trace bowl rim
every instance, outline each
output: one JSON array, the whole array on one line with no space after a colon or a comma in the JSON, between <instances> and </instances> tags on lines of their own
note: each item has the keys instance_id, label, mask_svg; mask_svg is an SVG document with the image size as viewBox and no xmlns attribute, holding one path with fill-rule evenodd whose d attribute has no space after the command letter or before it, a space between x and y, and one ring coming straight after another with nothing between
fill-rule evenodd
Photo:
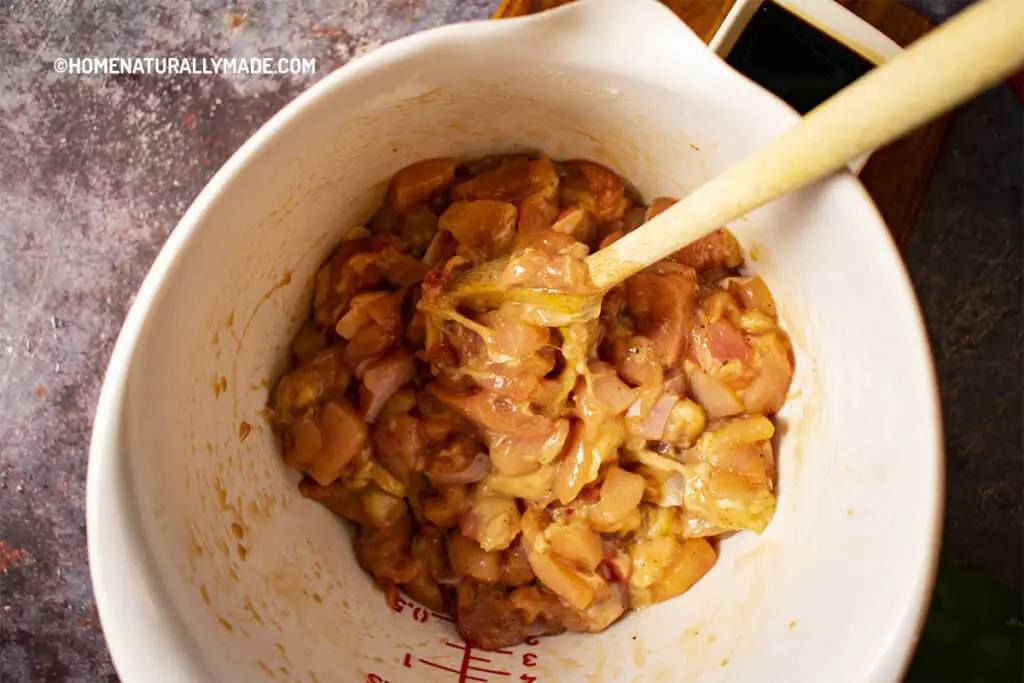
<instances>
[{"instance_id":1,"label":"bowl rim","mask_svg":"<svg viewBox=\"0 0 1024 683\"><path fill-rule=\"evenodd\" d=\"M199 646L153 570L156 564L142 530L138 504L130 488L129 463L122 447L127 382L136 350L151 311L169 289L169 275L223 188L242 172L269 143L287 134L295 118L350 80L456 41L477 41L494 33L518 30L525 21L537 24L569 20L572 13L587 11L587 7L633 4L637 0L592 0L588 3L573 3L547 13L498 21L472 21L437 27L393 41L336 69L293 99L251 135L204 186L170 234L143 281L122 326L108 364L97 405L88 458L86 489L86 525L90 577L102 629L114 666L125 682L155 680L207 681L208 669ZM932 398L929 414L935 484L928 511L929 554L916 566L915 591L904 603L897 628L875 670L881 680L896 680L908 666L925 619L937 570L942 527L945 484L941 406L934 364L924 320L908 274L895 243L872 199L855 176L845 171L833 178L867 206L886 238L885 247L897 265L900 298L908 301L926 358L926 387ZM794 121L799 117L787 104L734 71L767 101L788 110ZM669 11L654 0L644 0L667 15ZM679 21L681 31L694 35Z\"/></svg>"}]
</instances>

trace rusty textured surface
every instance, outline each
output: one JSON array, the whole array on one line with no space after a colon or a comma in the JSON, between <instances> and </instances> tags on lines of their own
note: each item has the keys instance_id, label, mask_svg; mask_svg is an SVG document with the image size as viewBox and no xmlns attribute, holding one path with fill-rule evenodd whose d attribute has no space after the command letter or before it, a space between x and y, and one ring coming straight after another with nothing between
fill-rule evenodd
<instances>
[{"instance_id":1,"label":"rusty textured surface","mask_svg":"<svg viewBox=\"0 0 1024 683\"><path fill-rule=\"evenodd\" d=\"M35 0L14 6L0 0L0 637L0 681L117 681L98 626L85 557L84 486L89 430L102 375L116 335L134 293L171 229L202 186L234 150L281 106L328 71L386 41L436 24L491 15L498 0L346 0L280 5L261 0L235 3L197 0L183 7L168 0L70 2L66 0ZM986 95L959 113L924 210L921 230L906 252L934 343L942 383L949 451L949 502L945 547L952 558L985 569L1019 588L1021 548L1021 286L1021 110L1004 87ZM56 57L106 54L316 56L320 71L315 77L59 77L50 67ZM953 0L935 0L936 11L946 11Z\"/></svg>"}]
</instances>

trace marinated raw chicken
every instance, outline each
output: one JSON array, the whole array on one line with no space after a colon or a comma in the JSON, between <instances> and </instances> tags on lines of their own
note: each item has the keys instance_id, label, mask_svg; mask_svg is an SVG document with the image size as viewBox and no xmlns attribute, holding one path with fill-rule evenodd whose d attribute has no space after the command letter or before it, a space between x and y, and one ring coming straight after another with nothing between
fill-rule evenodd
<instances>
[{"instance_id":1,"label":"marinated raw chicken","mask_svg":"<svg viewBox=\"0 0 1024 683\"><path fill-rule=\"evenodd\" d=\"M282 440L285 463L305 473L299 492L357 526L356 557L392 600L400 590L432 609L451 613L463 638L475 647L498 650L544 634L604 631L627 611L670 599L690 589L716 563L716 536L738 530L763 531L775 512L774 414L782 407L794 372L791 342L779 326L775 301L762 279L741 274L741 246L725 227L635 275L605 294L600 310L551 312L557 299L589 291L585 257L668 208L676 200L660 196L645 206L613 171L589 161L508 156L458 163L452 159L427 159L397 172L379 211L323 264L316 276L312 314L292 344L293 366L272 391L266 414ZM480 299L454 301L449 295L451 284L485 262L495 273Z\"/></svg>"}]
</instances>

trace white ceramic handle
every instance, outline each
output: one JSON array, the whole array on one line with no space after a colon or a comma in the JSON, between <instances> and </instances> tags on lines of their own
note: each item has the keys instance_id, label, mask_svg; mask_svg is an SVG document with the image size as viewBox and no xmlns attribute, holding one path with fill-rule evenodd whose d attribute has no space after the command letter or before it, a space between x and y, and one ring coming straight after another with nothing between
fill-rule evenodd
<instances>
[{"instance_id":1,"label":"white ceramic handle","mask_svg":"<svg viewBox=\"0 0 1024 683\"><path fill-rule=\"evenodd\" d=\"M853 158L884 145L954 107L1018 69L1024 62L1024 0L983 0L923 38L887 64L878 67L807 114L796 126L704 185L649 222L587 259L592 279L601 290L606 289L721 226L785 194L840 169Z\"/></svg>"},{"instance_id":2,"label":"white ceramic handle","mask_svg":"<svg viewBox=\"0 0 1024 683\"><path fill-rule=\"evenodd\" d=\"M810 26L836 40L846 47L869 61L876 66L886 63L903 51L899 45L878 29L835 0L772 0L776 5L799 18ZM707 45L722 58L726 59L740 37L747 28L756 13L767 0L737 0Z\"/></svg>"}]
</instances>

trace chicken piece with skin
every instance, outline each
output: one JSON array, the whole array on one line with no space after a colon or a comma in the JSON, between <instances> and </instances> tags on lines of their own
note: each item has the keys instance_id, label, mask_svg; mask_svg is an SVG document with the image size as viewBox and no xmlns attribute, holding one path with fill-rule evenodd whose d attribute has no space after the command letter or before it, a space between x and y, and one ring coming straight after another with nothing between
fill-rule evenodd
<instances>
[{"instance_id":1,"label":"chicken piece with skin","mask_svg":"<svg viewBox=\"0 0 1024 683\"><path fill-rule=\"evenodd\" d=\"M469 646L485 650L497 650L515 646L526 640L527 633L524 625L509 599L506 591L496 586L471 580L462 580L456 587L457 602L456 621L459 634Z\"/></svg>"},{"instance_id":2,"label":"chicken piece with skin","mask_svg":"<svg viewBox=\"0 0 1024 683\"><path fill-rule=\"evenodd\" d=\"M634 607L643 607L673 598L688 590L708 572L716 561L715 551L705 539L697 538L681 541L671 536L659 536L654 538L636 541L629 547L629 553L633 560L633 573L629 584L630 604Z\"/></svg>"},{"instance_id":3,"label":"chicken piece with skin","mask_svg":"<svg viewBox=\"0 0 1024 683\"><path fill-rule=\"evenodd\" d=\"M460 357L460 369L453 372L469 377L481 388L516 403L526 403L537 389L539 383L555 366L555 351L548 347L550 334L547 328L517 322L506 310L497 310L478 315L477 320L486 339L480 339L480 331L470 331L460 327L460 334L453 337L453 343Z\"/></svg>"},{"instance_id":4,"label":"chicken piece with skin","mask_svg":"<svg viewBox=\"0 0 1024 683\"><path fill-rule=\"evenodd\" d=\"M603 532L615 532L634 515L638 515L638 507L643 497L645 485L644 478L613 465L608 470L601 485L598 502L591 507L588 512L590 524L597 530Z\"/></svg>"},{"instance_id":5,"label":"chicken piece with skin","mask_svg":"<svg viewBox=\"0 0 1024 683\"><path fill-rule=\"evenodd\" d=\"M454 533L448 538L447 553L452 571L457 578L467 577L485 583L497 583L501 578L503 559L502 553L484 549L473 540L460 533Z\"/></svg>"},{"instance_id":6,"label":"chicken piece with skin","mask_svg":"<svg viewBox=\"0 0 1024 683\"><path fill-rule=\"evenodd\" d=\"M447 576L448 565L445 532L437 527L425 525L419 531L412 543L411 554L416 567L416 574L413 579L402 585L402 589L412 598L432 610L441 612L446 610L444 594L438 581Z\"/></svg>"},{"instance_id":7,"label":"chicken piece with skin","mask_svg":"<svg viewBox=\"0 0 1024 683\"><path fill-rule=\"evenodd\" d=\"M424 471L426 458L427 438L421 421L409 414L415 404L415 392L410 389L405 389L391 397L373 428L373 436L376 457L383 467L399 480L407 483L414 473Z\"/></svg>"},{"instance_id":8,"label":"chicken piece with skin","mask_svg":"<svg viewBox=\"0 0 1024 683\"><path fill-rule=\"evenodd\" d=\"M569 161L561 165L562 176L561 187L561 204L570 206L574 205L586 209L599 220L608 221L622 217L628 204L624 196L624 186L617 174L598 164L588 161Z\"/></svg>"},{"instance_id":9,"label":"chicken piece with skin","mask_svg":"<svg viewBox=\"0 0 1024 683\"><path fill-rule=\"evenodd\" d=\"M397 584L405 583L413 580L417 574L417 567L411 553L412 534L413 530L410 517L403 517L399 522L383 528L366 527L362 530L357 547L357 557L361 565L376 578L390 580Z\"/></svg>"},{"instance_id":10,"label":"chicken piece with skin","mask_svg":"<svg viewBox=\"0 0 1024 683\"><path fill-rule=\"evenodd\" d=\"M454 484L437 487L436 492L423 497L422 501L424 516L432 523L443 528L451 528L456 527L464 513L469 509L469 495L467 485Z\"/></svg>"},{"instance_id":11,"label":"chicken piece with skin","mask_svg":"<svg viewBox=\"0 0 1024 683\"><path fill-rule=\"evenodd\" d=\"M453 235L460 245L457 254L475 262L481 262L492 259L508 251L515 237L518 213L515 204L493 200L475 200L453 202L440 218L439 229Z\"/></svg>"},{"instance_id":12,"label":"chicken piece with skin","mask_svg":"<svg viewBox=\"0 0 1024 683\"><path fill-rule=\"evenodd\" d=\"M625 439L625 432L620 419L595 418L576 421L569 436L566 450L558 466L558 470L553 484L552 493L564 505L569 504L578 496L585 486L593 482L598 478L601 466L614 458L618 448Z\"/></svg>"},{"instance_id":13,"label":"chicken piece with skin","mask_svg":"<svg viewBox=\"0 0 1024 683\"><path fill-rule=\"evenodd\" d=\"M483 483L489 488L500 493L533 503L540 504L550 502L554 497L552 489L559 468L554 464L543 464L532 473L516 476L509 476L494 472L488 475Z\"/></svg>"},{"instance_id":14,"label":"chicken piece with skin","mask_svg":"<svg viewBox=\"0 0 1024 683\"><path fill-rule=\"evenodd\" d=\"M742 249L738 241L732 233L725 228L719 228L708 235L695 241L672 254L669 258L677 262L694 269L698 272L711 269L731 269L739 266L743 263ZM643 212L639 223L635 217L629 227L633 229L659 215L679 201L670 197L656 197Z\"/></svg>"},{"instance_id":15,"label":"chicken piece with skin","mask_svg":"<svg viewBox=\"0 0 1024 683\"><path fill-rule=\"evenodd\" d=\"M559 179L554 165L548 157L535 160L518 158L456 185L452 188L452 196L455 201L488 200L495 200L519 204L531 196L558 187Z\"/></svg>"},{"instance_id":16,"label":"chicken piece with skin","mask_svg":"<svg viewBox=\"0 0 1024 683\"><path fill-rule=\"evenodd\" d=\"M774 435L774 424L765 416L743 416L711 425L684 457L686 484L684 506L692 518L703 520L709 527L731 530L745 529L757 532L763 531L774 514L776 503L774 488L775 467L771 440Z\"/></svg>"},{"instance_id":17,"label":"chicken piece with skin","mask_svg":"<svg viewBox=\"0 0 1024 683\"><path fill-rule=\"evenodd\" d=\"M489 489L485 486L476 486L468 509L459 520L459 529L462 535L474 541L486 551L499 551L509 548L521 531L521 516L514 498Z\"/></svg>"},{"instance_id":18,"label":"chicken piece with skin","mask_svg":"<svg viewBox=\"0 0 1024 683\"><path fill-rule=\"evenodd\" d=\"M522 517L522 530L530 566L541 584L559 596L564 603L576 610L585 610L596 602L601 602L610 596L609 586L595 570L603 557L600 537L582 521L553 520L549 511L535 507L529 507Z\"/></svg>"},{"instance_id":19,"label":"chicken piece with skin","mask_svg":"<svg viewBox=\"0 0 1024 683\"><path fill-rule=\"evenodd\" d=\"M362 492L341 482L335 482L327 486L322 486L309 477L304 477L299 486L300 493L305 497L322 505L336 515L348 520L361 524L366 524L368 520L364 505Z\"/></svg>"},{"instance_id":20,"label":"chicken piece with skin","mask_svg":"<svg viewBox=\"0 0 1024 683\"><path fill-rule=\"evenodd\" d=\"M516 249L512 255L502 275L501 284L507 289L519 288L570 293L588 293L590 285L589 273L583 260L589 251L588 247L571 236L548 229L539 229L528 233L519 233Z\"/></svg>"},{"instance_id":21,"label":"chicken piece with skin","mask_svg":"<svg viewBox=\"0 0 1024 683\"><path fill-rule=\"evenodd\" d=\"M549 435L555 428L555 422L550 418L535 413L528 406L514 402L495 393L481 390L463 394L439 387L436 383L430 386L430 391L443 402L482 428L491 432L529 437L540 437Z\"/></svg>"},{"instance_id":22,"label":"chicken piece with skin","mask_svg":"<svg viewBox=\"0 0 1024 683\"><path fill-rule=\"evenodd\" d=\"M307 414L326 398L334 396L343 396L350 383L352 373L344 358L344 347L336 345L317 352L303 361L299 367L281 377L274 391L270 406L275 423L280 427L287 427L297 418Z\"/></svg>"},{"instance_id":23,"label":"chicken piece with skin","mask_svg":"<svg viewBox=\"0 0 1024 683\"><path fill-rule=\"evenodd\" d=\"M297 419L291 426L291 445L286 447L285 460L289 466L305 471L321 486L331 485L342 473L348 465L360 456L368 442L368 429L365 422L352 405L343 399L331 399L308 415Z\"/></svg>"},{"instance_id":24,"label":"chicken piece with skin","mask_svg":"<svg viewBox=\"0 0 1024 683\"><path fill-rule=\"evenodd\" d=\"M340 337L350 341L371 325L379 327L393 339L397 339L402 325L402 303L406 292L401 290L397 292L379 291L362 292L353 297L347 311L339 320L335 326L335 330Z\"/></svg>"},{"instance_id":25,"label":"chicken piece with skin","mask_svg":"<svg viewBox=\"0 0 1024 683\"><path fill-rule=\"evenodd\" d=\"M491 465L481 443L474 437L468 434L453 434L442 443L432 443L427 445L427 461L425 473L430 481L437 486L443 486L463 484L473 484L485 478L490 471Z\"/></svg>"},{"instance_id":26,"label":"chicken piece with skin","mask_svg":"<svg viewBox=\"0 0 1024 683\"><path fill-rule=\"evenodd\" d=\"M371 241L368 237L343 241L331 257L318 270L315 277L314 298L314 322L321 327L333 327L345 312L353 296L358 292L360 284L354 271L347 267L349 260L356 254L371 249Z\"/></svg>"},{"instance_id":27,"label":"chicken piece with skin","mask_svg":"<svg viewBox=\"0 0 1024 683\"><path fill-rule=\"evenodd\" d=\"M456 164L453 158L438 158L417 162L398 171L393 177L389 185L387 199L388 203L398 214L406 214L427 202L433 194L448 187L454 179Z\"/></svg>"},{"instance_id":28,"label":"chicken piece with skin","mask_svg":"<svg viewBox=\"0 0 1024 683\"><path fill-rule=\"evenodd\" d=\"M348 309L353 297L364 291L379 290L384 286L407 287L422 281L428 271L424 263L402 252L402 241L394 236L381 235L368 238L361 238L342 242L333 255L317 272L314 284L314 321L321 327L334 327Z\"/></svg>"},{"instance_id":29,"label":"chicken piece with skin","mask_svg":"<svg viewBox=\"0 0 1024 683\"><path fill-rule=\"evenodd\" d=\"M505 551L502 566L500 579L501 583L510 586L520 586L529 584L535 581L536 577L533 573L528 560L526 548L521 541L518 541Z\"/></svg>"},{"instance_id":30,"label":"chicken piece with skin","mask_svg":"<svg viewBox=\"0 0 1024 683\"><path fill-rule=\"evenodd\" d=\"M539 233L552 228L559 215L557 186L546 186L523 200L519 205L519 210L517 228L519 234Z\"/></svg>"},{"instance_id":31,"label":"chicken piece with skin","mask_svg":"<svg viewBox=\"0 0 1024 683\"><path fill-rule=\"evenodd\" d=\"M696 293L696 277L693 269L663 261L633 276L626 281L626 302L639 333L650 340L655 356L664 368L672 367L678 363L683 353L686 340L688 310Z\"/></svg>"},{"instance_id":32,"label":"chicken piece with skin","mask_svg":"<svg viewBox=\"0 0 1024 683\"><path fill-rule=\"evenodd\" d=\"M554 461L562 452L570 432L570 422L566 419L558 419L550 434L537 437L526 437L504 434L494 434L490 436L489 454L492 465L497 473L511 477L523 476L538 471L541 467Z\"/></svg>"},{"instance_id":33,"label":"chicken piece with skin","mask_svg":"<svg viewBox=\"0 0 1024 683\"><path fill-rule=\"evenodd\" d=\"M791 345L788 338L777 326L770 314L774 312L774 300L762 293L765 289L759 279L753 278L736 288L744 302L743 308L727 290L713 290L701 302L693 319L688 357L684 364L693 396L707 412L709 418L723 418L743 413L769 415L778 411L785 401L794 371Z\"/></svg>"},{"instance_id":34,"label":"chicken piece with skin","mask_svg":"<svg viewBox=\"0 0 1024 683\"><path fill-rule=\"evenodd\" d=\"M629 337L620 337L612 342L612 355L618 374L633 386L659 387L664 385L664 375L658 352L653 341L641 335L633 335Z\"/></svg>"},{"instance_id":35,"label":"chicken piece with skin","mask_svg":"<svg viewBox=\"0 0 1024 683\"><path fill-rule=\"evenodd\" d=\"M603 631L620 618L625 611L627 598L626 591L617 586L611 588L607 598L583 610L576 610L566 605L550 591L538 586L529 586L516 590L511 597L511 602L532 634L546 635L566 630L583 633L595 633Z\"/></svg>"}]
</instances>

